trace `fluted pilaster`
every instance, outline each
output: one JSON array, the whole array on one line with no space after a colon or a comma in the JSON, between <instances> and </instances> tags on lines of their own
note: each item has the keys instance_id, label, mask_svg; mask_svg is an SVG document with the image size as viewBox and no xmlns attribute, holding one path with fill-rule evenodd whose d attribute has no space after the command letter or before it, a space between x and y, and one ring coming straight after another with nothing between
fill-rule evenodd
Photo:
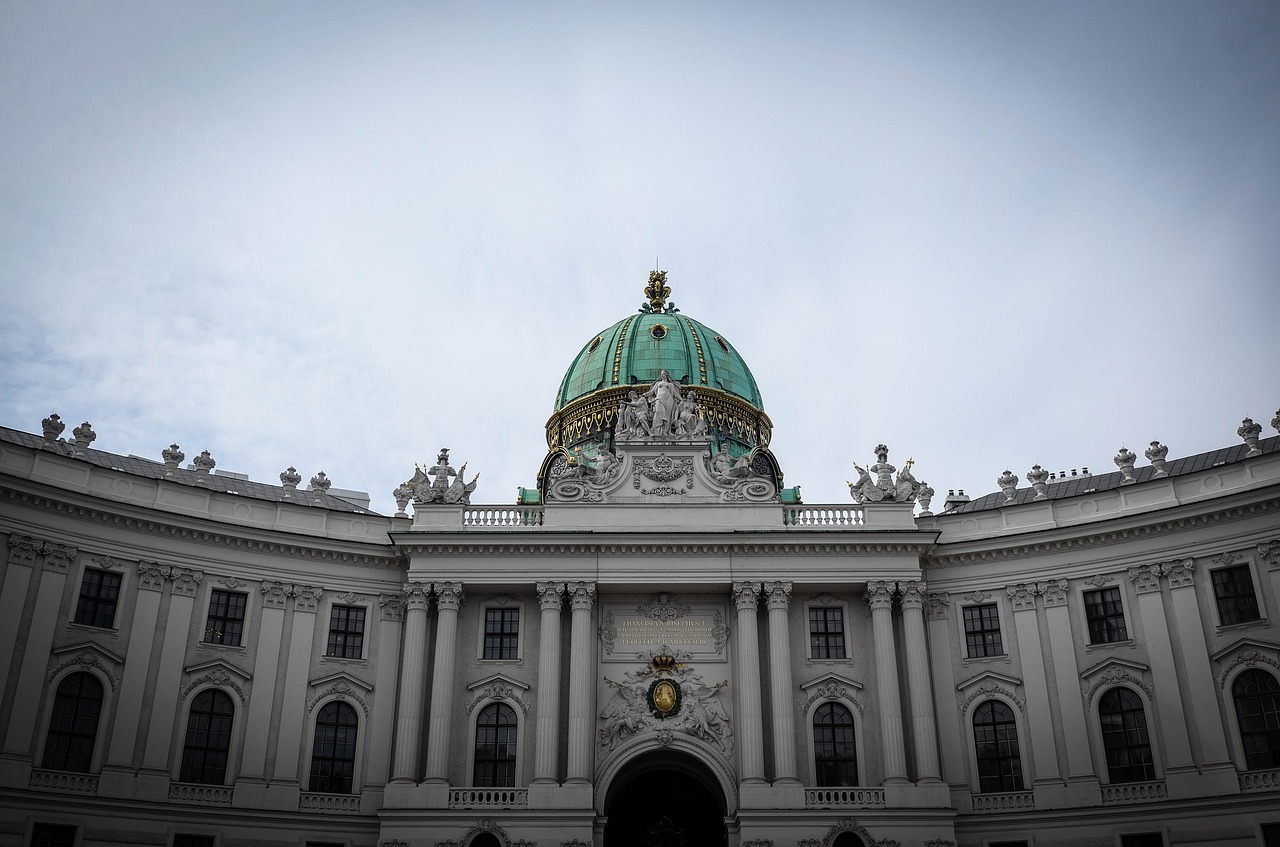
<instances>
[{"instance_id":1,"label":"fluted pilaster","mask_svg":"<svg viewBox=\"0 0 1280 847\"><path fill-rule=\"evenodd\" d=\"M397 716L393 777L394 782L416 782L419 774L419 753L421 742L425 659L427 648L427 612L430 596L430 585L426 583L411 583L403 586L403 599L405 610L405 622L402 669Z\"/></svg>"},{"instance_id":2,"label":"fluted pilaster","mask_svg":"<svg viewBox=\"0 0 1280 847\"><path fill-rule=\"evenodd\" d=\"M873 631L873 651L875 655L876 676L885 772L885 782L906 782L907 778L900 700L898 685L896 651L891 614L895 583L883 580L868 583L865 598L872 611Z\"/></svg>"},{"instance_id":3,"label":"fluted pilaster","mask_svg":"<svg viewBox=\"0 0 1280 847\"><path fill-rule=\"evenodd\" d=\"M737 613L737 676L739 683L738 722L740 765L740 775L743 782L764 782L763 739L761 708L761 690L757 616L758 603L762 585L756 582L736 582L733 586L733 595Z\"/></svg>"},{"instance_id":4,"label":"fluted pilaster","mask_svg":"<svg viewBox=\"0 0 1280 847\"><path fill-rule=\"evenodd\" d=\"M449 750L453 712L453 696L457 650L457 629L458 611L464 599L462 583L442 582L432 584L437 600L437 632L430 715L428 726L428 741L426 771L426 782L447 783Z\"/></svg>"},{"instance_id":5,"label":"fluted pilaster","mask_svg":"<svg viewBox=\"0 0 1280 847\"><path fill-rule=\"evenodd\" d=\"M937 738L923 611L925 584L919 581L899 582L903 615L903 624L913 735L915 746L916 777L918 781L933 782L941 780L937 746Z\"/></svg>"},{"instance_id":6,"label":"fluted pilaster","mask_svg":"<svg viewBox=\"0 0 1280 847\"><path fill-rule=\"evenodd\" d=\"M595 718L594 639L592 628L592 614L596 598L595 583L577 582L567 585L571 606L571 664L570 669L567 782L590 782L593 776L592 759L592 746Z\"/></svg>"},{"instance_id":7,"label":"fluted pilaster","mask_svg":"<svg viewBox=\"0 0 1280 847\"><path fill-rule=\"evenodd\" d=\"M775 581L764 584L768 617L771 690L771 711L774 754L774 781L798 782L796 768L794 711L792 692L792 672L788 618L788 611L792 587L792 582Z\"/></svg>"},{"instance_id":8,"label":"fluted pilaster","mask_svg":"<svg viewBox=\"0 0 1280 847\"><path fill-rule=\"evenodd\" d=\"M539 598L541 613L537 705L537 727L535 757L534 782L557 782L558 739L561 667L561 611L566 585L562 582L538 582L536 586Z\"/></svg>"}]
</instances>

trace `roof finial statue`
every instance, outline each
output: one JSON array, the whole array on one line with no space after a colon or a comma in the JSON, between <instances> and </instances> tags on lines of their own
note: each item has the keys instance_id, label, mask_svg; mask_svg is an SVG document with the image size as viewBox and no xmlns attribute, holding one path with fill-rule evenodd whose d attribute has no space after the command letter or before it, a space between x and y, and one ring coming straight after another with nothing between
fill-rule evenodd
<instances>
[{"instance_id":1,"label":"roof finial statue","mask_svg":"<svg viewBox=\"0 0 1280 847\"><path fill-rule=\"evenodd\" d=\"M671 293L670 287L666 285L667 272L656 269L650 272L648 284L644 290L644 294L649 301L642 307L642 311L658 313L662 312Z\"/></svg>"}]
</instances>

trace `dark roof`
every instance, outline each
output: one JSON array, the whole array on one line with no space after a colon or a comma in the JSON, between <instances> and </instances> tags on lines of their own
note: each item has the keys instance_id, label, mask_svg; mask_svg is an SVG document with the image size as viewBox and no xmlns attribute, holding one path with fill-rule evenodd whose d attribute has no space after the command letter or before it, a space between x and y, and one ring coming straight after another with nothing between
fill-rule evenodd
<instances>
[{"instance_id":1,"label":"dark roof","mask_svg":"<svg viewBox=\"0 0 1280 847\"><path fill-rule=\"evenodd\" d=\"M1073 477L1047 482L1046 500L1054 500L1119 488L1123 475L1119 470L1107 473ZM1249 447L1243 442L1233 446L1167 461L1165 469L1170 478L1210 468L1243 461ZM1020 477L1021 486L1016 490L1013 503L1006 504L1004 492L999 491L979 497L943 513L956 514L992 510L1008 505L1017 505L1033 501L1036 491ZM1137 484L1154 479L1155 469L1149 464L1134 468L1134 476ZM1264 454L1280 451L1280 435L1259 440L1259 447Z\"/></svg>"},{"instance_id":2,"label":"dark roof","mask_svg":"<svg viewBox=\"0 0 1280 847\"><path fill-rule=\"evenodd\" d=\"M36 449L50 449L61 455L142 477L154 479L163 479L195 487L196 472L182 467L176 469L167 478L165 464L131 456L124 456L93 449L76 450L69 442L59 441L52 447L43 437L0 426L0 440ZM296 490L292 498L284 498L284 487L251 481L234 476L211 473L205 478L207 485L197 486L209 490L273 502L287 502L303 505L312 505L338 511L379 515L366 508L326 493L301 489Z\"/></svg>"}]
</instances>

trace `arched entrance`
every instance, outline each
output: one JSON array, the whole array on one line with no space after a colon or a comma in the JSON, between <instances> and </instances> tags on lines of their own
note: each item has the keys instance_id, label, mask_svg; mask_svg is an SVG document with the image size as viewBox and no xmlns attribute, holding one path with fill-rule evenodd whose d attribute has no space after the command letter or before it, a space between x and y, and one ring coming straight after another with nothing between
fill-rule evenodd
<instances>
[{"instance_id":1,"label":"arched entrance","mask_svg":"<svg viewBox=\"0 0 1280 847\"><path fill-rule=\"evenodd\" d=\"M607 823L604 835L604 847L722 847L728 842L725 824L726 804L719 783L705 766L688 754L672 751L653 751L639 756L627 764L610 785L604 807Z\"/></svg>"}]
</instances>

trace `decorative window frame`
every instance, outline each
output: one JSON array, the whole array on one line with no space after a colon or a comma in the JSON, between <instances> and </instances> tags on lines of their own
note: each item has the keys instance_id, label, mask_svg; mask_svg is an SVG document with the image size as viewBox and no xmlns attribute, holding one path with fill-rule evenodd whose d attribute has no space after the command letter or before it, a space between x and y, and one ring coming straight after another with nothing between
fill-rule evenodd
<instances>
[{"instance_id":1,"label":"decorative window frame","mask_svg":"<svg viewBox=\"0 0 1280 847\"><path fill-rule=\"evenodd\" d=\"M1080 615L1081 634L1086 652L1111 648L1132 646L1138 642L1135 636L1135 625L1137 620L1134 614L1129 581L1119 579L1112 575L1097 575L1077 587L1075 604ZM1124 640L1094 643L1090 640L1089 621L1086 594L1104 590L1115 587L1119 592L1127 636Z\"/></svg>"},{"instance_id":2,"label":"decorative window frame","mask_svg":"<svg viewBox=\"0 0 1280 847\"><path fill-rule=\"evenodd\" d=\"M1211 606L1215 628L1220 633L1256 626L1266 625L1269 620L1266 596L1263 590L1265 572L1261 570L1256 556L1249 552L1226 551L1213 557L1204 569L1209 601ZM1259 614L1257 619L1229 624L1222 624L1217 594L1214 588L1212 575L1215 571L1233 568L1240 566L1248 566L1253 587L1253 591Z\"/></svg>"},{"instance_id":3,"label":"decorative window frame","mask_svg":"<svg viewBox=\"0 0 1280 847\"><path fill-rule=\"evenodd\" d=\"M1034 783L1035 774L1030 753L1031 741L1027 721L1025 700L1019 696L1023 689L1022 680L987 670L957 685L957 690L964 699L960 703L959 710L966 753L967 782L973 795L981 794L977 754L973 729L973 713L977 705L988 700L998 700L1009 706L1013 713L1019 741L1019 755L1025 791Z\"/></svg>"},{"instance_id":4,"label":"decorative window frame","mask_svg":"<svg viewBox=\"0 0 1280 847\"><path fill-rule=\"evenodd\" d=\"M1280 647L1251 639L1241 639L1210 657L1213 662L1223 667L1216 678L1226 718L1229 724L1228 742L1232 759L1239 771L1247 771L1247 761L1240 736L1239 719L1232 690L1238 675L1250 670L1261 670L1269 673L1280 683Z\"/></svg>"},{"instance_id":5,"label":"decorative window frame","mask_svg":"<svg viewBox=\"0 0 1280 847\"><path fill-rule=\"evenodd\" d=\"M250 590L250 584L232 577L202 579L196 593L196 603L193 609L192 624L195 629L195 645L197 649L208 649L218 651L234 651L247 652L248 645L257 641L261 612L261 595ZM245 614L242 624L241 639L238 645L205 641L204 637L207 630L212 597L214 590L246 595ZM205 574L207 578L213 575Z\"/></svg>"},{"instance_id":6,"label":"decorative window frame","mask_svg":"<svg viewBox=\"0 0 1280 847\"><path fill-rule=\"evenodd\" d=\"M472 698L466 706L467 722L467 733L465 739L465 786L474 787L475 743L478 717L485 707L493 703L504 703L512 707L517 719L517 736L515 770L516 774L516 788L526 787L525 770L525 752L529 723L528 716L530 708L527 698L530 689L528 685L507 675L496 673L466 686Z\"/></svg>"},{"instance_id":7,"label":"decorative window frame","mask_svg":"<svg viewBox=\"0 0 1280 847\"><path fill-rule=\"evenodd\" d=\"M805 659L809 666L827 666L832 665L851 666L854 661L852 646L853 642L850 636L851 622L849 601L825 592L806 599L803 603L803 625ZM809 612L810 608L841 608L842 615L845 654L844 658L816 658L812 656L810 641L810 625Z\"/></svg>"},{"instance_id":8,"label":"decorative window frame","mask_svg":"<svg viewBox=\"0 0 1280 847\"><path fill-rule=\"evenodd\" d=\"M324 691L318 691L307 700L302 752L300 757L298 779L304 793L313 793L309 786L317 719L322 708L330 702L339 701L353 707L357 718L357 742L354 756L351 794L335 796L360 796L363 792L366 766L365 762L369 741L371 710L360 690L367 694L373 688L344 672L311 681L308 686L309 690L315 690L327 685Z\"/></svg>"},{"instance_id":9,"label":"decorative window frame","mask_svg":"<svg viewBox=\"0 0 1280 847\"><path fill-rule=\"evenodd\" d=\"M1164 780L1166 771L1159 713L1155 709L1153 692L1149 668L1141 663L1112 657L1084 671L1080 676L1083 685L1087 727L1095 773L1102 785L1125 784L1111 782L1103 739L1098 705L1103 694L1112 689L1122 687L1131 689L1142 700L1156 780Z\"/></svg>"},{"instance_id":10,"label":"decorative window frame","mask_svg":"<svg viewBox=\"0 0 1280 847\"><path fill-rule=\"evenodd\" d=\"M52 670L48 676L40 712L39 727L32 764L36 769L43 769L44 751L47 744L53 708L58 688L69 675L82 672L89 673L97 679L103 688L103 700L95 733L93 754L87 774L100 774L108 752L109 736L108 728L113 725L119 680L113 678L99 663L84 663L75 660L61 664ZM97 647L93 652L110 655ZM79 645L85 648L93 648L95 645Z\"/></svg>"},{"instance_id":11,"label":"decorative window frame","mask_svg":"<svg viewBox=\"0 0 1280 847\"><path fill-rule=\"evenodd\" d=\"M371 649L374 643L373 630L374 620L381 617L381 608L375 614L375 599L350 591L338 595L332 595L326 592L322 598L317 616L318 621L322 621L321 628L323 643L319 658L322 663L361 664L369 662ZM357 658L331 655L327 652L332 623L332 611L335 606L362 608L365 612L362 638L361 655Z\"/></svg>"},{"instance_id":12,"label":"decorative window frame","mask_svg":"<svg viewBox=\"0 0 1280 847\"><path fill-rule=\"evenodd\" d=\"M864 686L856 680L834 673L826 673L799 686L805 698L800 704L805 738L807 785L813 787L817 786L816 752L814 744L813 719L817 709L823 704L833 702L846 706L850 712L854 723L855 739L855 753L857 760L857 786L866 787L871 785L867 771L865 715L865 705L862 701Z\"/></svg>"},{"instance_id":13,"label":"decorative window frame","mask_svg":"<svg viewBox=\"0 0 1280 847\"><path fill-rule=\"evenodd\" d=\"M185 836L209 836L213 838L214 847L221 847L223 834L221 829L216 830L201 826L191 826L181 825L167 828L165 843L166 847L172 847L176 842L176 837L180 835Z\"/></svg>"},{"instance_id":14,"label":"decorative window frame","mask_svg":"<svg viewBox=\"0 0 1280 847\"><path fill-rule=\"evenodd\" d=\"M1010 631L1009 627L1012 617L1004 591L991 592L977 590L961 595L952 595L954 611L954 617L961 660L962 664L975 663L1008 663L1012 661ZM988 656L972 656L968 655L967 633L964 620L964 609L992 604L996 606L1001 638L1002 653Z\"/></svg>"},{"instance_id":15,"label":"decorative window frame","mask_svg":"<svg viewBox=\"0 0 1280 847\"><path fill-rule=\"evenodd\" d=\"M173 782L179 782L191 707L195 697L205 690L217 689L231 697L234 709L230 744L224 786L233 784L240 768L240 761L244 746L248 697L245 690L252 676L224 661L215 660L183 668L183 678L185 683L180 691L178 704L182 710L172 751L170 777ZM208 834L204 833L186 833L182 834Z\"/></svg>"},{"instance_id":16,"label":"decorative window frame","mask_svg":"<svg viewBox=\"0 0 1280 847\"><path fill-rule=\"evenodd\" d=\"M526 639L526 628L528 621L525 601L506 594L498 594L483 599L477 606L479 610L476 619L476 662L481 665L503 665L522 664ZM512 659L484 659L484 650L486 615L487 609L497 609L516 609L518 613L517 644L516 657Z\"/></svg>"},{"instance_id":17,"label":"decorative window frame","mask_svg":"<svg viewBox=\"0 0 1280 847\"><path fill-rule=\"evenodd\" d=\"M62 816L56 813L51 815L43 812L38 815L28 817L24 826L22 845L29 845L33 843L34 829L38 825L61 827L72 827L76 830L72 847L81 847L87 822L81 817Z\"/></svg>"},{"instance_id":18,"label":"decorative window frame","mask_svg":"<svg viewBox=\"0 0 1280 847\"><path fill-rule=\"evenodd\" d=\"M121 630L121 620L124 615L126 598L132 597L135 592L130 590L130 578L136 578L136 574L121 561L107 555L96 555L89 558L78 556L75 561L75 579L69 581L74 585L67 615L67 624L69 628L118 636ZM75 620L80 596L86 574L90 569L121 576L121 582L111 627L101 627L90 624L79 623Z\"/></svg>"}]
</instances>

